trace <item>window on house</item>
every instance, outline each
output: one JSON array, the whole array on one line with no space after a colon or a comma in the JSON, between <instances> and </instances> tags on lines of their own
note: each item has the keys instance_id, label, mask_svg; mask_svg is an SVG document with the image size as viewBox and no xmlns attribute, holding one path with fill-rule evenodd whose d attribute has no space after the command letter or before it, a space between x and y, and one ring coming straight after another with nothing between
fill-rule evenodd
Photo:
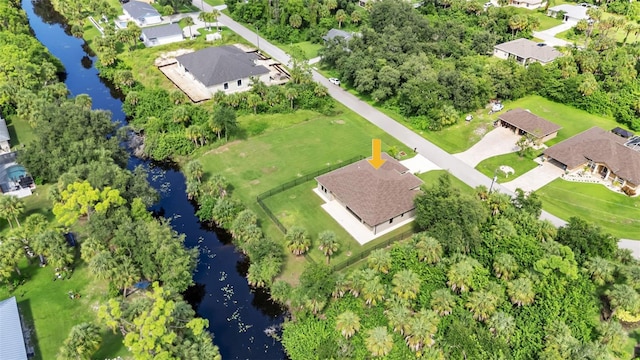
<instances>
[{"instance_id":1,"label":"window on house","mask_svg":"<svg viewBox=\"0 0 640 360\"><path fill-rule=\"evenodd\" d=\"M242 86L242 80L240 79L241 80L237 80L237 86Z\"/></svg>"},{"instance_id":2,"label":"window on house","mask_svg":"<svg viewBox=\"0 0 640 360\"><path fill-rule=\"evenodd\" d=\"M224 90L227 90L229 87L228 83L224 83L223 86Z\"/></svg>"}]
</instances>

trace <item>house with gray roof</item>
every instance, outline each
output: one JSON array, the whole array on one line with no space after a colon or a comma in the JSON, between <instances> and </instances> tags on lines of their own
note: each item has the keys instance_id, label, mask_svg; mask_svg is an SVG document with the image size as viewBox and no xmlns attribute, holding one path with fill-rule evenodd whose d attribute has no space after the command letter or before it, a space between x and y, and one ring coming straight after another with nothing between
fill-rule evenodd
<instances>
[{"instance_id":1,"label":"house with gray roof","mask_svg":"<svg viewBox=\"0 0 640 360\"><path fill-rule=\"evenodd\" d=\"M143 27L160 23L162 20L160 13L151 5L145 2L132 0L122 5L124 14L131 20L135 22L139 27Z\"/></svg>"},{"instance_id":2,"label":"house with gray roof","mask_svg":"<svg viewBox=\"0 0 640 360\"><path fill-rule=\"evenodd\" d=\"M391 227L400 222L411 219L415 216L414 198L421 193L420 188L423 182L398 161L385 153L382 153L382 158L387 161L377 170L365 159L317 177L317 190L326 200L338 202L352 216L359 222L365 225L368 230L375 234Z\"/></svg>"},{"instance_id":3,"label":"house with gray roof","mask_svg":"<svg viewBox=\"0 0 640 360\"><path fill-rule=\"evenodd\" d=\"M563 21L567 22L576 23L581 20L587 20L590 18L587 14L588 6L584 6L568 4L563 4L556 6L552 7L547 10L547 15L551 17L557 18L559 14L563 14Z\"/></svg>"},{"instance_id":4,"label":"house with gray roof","mask_svg":"<svg viewBox=\"0 0 640 360\"><path fill-rule=\"evenodd\" d=\"M562 53L556 49L543 43L537 43L527 39L522 38L495 45L493 55L503 60L513 59L522 65L527 65L533 62L537 62L543 65L547 64L551 62L562 55Z\"/></svg>"},{"instance_id":5,"label":"house with gray roof","mask_svg":"<svg viewBox=\"0 0 640 360\"><path fill-rule=\"evenodd\" d=\"M531 9L536 9L541 7L545 5L547 1L539 0L509 0L509 5L511 6L524 8Z\"/></svg>"},{"instance_id":6,"label":"house with gray roof","mask_svg":"<svg viewBox=\"0 0 640 360\"><path fill-rule=\"evenodd\" d=\"M634 138L627 139L598 127L593 127L585 131L555 145L545 150L544 155L545 159L558 165L570 173L581 170L590 172L614 184L618 184L624 192L631 195L636 194L640 184L640 147L634 147Z\"/></svg>"},{"instance_id":7,"label":"house with gray roof","mask_svg":"<svg viewBox=\"0 0 640 360\"><path fill-rule=\"evenodd\" d=\"M174 23L175 24L169 24L157 26L153 27L143 28L141 32L141 38L146 47L150 47L162 45L176 42L183 41L184 39L182 30L178 24Z\"/></svg>"},{"instance_id":8,"label":"house with gray roof","mask_svg":"<svg viewBox=\"0 0 640 360\"><path fill-rule=\"evenodd\" d=\"M539 143L543 143L556 137L558 132L562 127L536 115L526 110L517 108L507 111L498 117L497 124L498 125L509 128L519 135L530 135Z\"/></svg>"},{"instance_id":9,"label":"house with gray roof","mask_svg":"<svg viewBox=\"0 0 640 360\"><path fill-rule=\"evenodd\" d=\"M10 141L10 136L8 128L5 120L1 116L0 118L0 154L11 152Z\"/></svg>"},{"instance_id":10,"label":"house with gray roof","mask_svg":"<svg viewBox=\"0 0 640 360\"><path fill-rule=\"evenodd\" d=\"M353 33L333 28L326 32L328 33L321 38L326 42L333 39L337 37L342 37L347 42L353 37Z\"/></svg>"},{"instance_id":11,"label":"house with gray roof","mask_svg":"<svg viewBox=\"0 0 640 360\"><path fill-rule=\"evenodd\" d=\"M270 69L259 63L262 58L255 52L246 52L236 46L230 45L229 46L211 47L176 57L179 70L183 75L211 94L221 91L231 93L245 91L250 88L251 78L256 78L266 83L271 82Z\"/></svg>"},{"instance_id":12,"label":"house with gray roof","mask_svg":"<svg viewBox=\"0 0 640 360\"><path fill-rule=\"evenodd\" d=\"M21 321L16 299L15 296L7 299L0 301L0 360L26 360L28 359Z\"/></svg>"}]
</instances>

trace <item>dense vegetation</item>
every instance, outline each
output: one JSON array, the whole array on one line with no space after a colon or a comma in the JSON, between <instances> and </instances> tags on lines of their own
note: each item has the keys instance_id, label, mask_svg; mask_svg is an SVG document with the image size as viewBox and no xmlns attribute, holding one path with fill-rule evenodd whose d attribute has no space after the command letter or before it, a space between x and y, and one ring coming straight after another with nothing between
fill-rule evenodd
<instances>
[{"instance_id":1,"label":"dense vegetation","mask_svg":"<svg viewBox=\"0 0 640 360\"><path fill-rule=\"evenodd\" d=\"M520 13L512 7L492 7L485 11L475 2L455 1L426 1L417 11L404 1L368 2L368 12L361 8L354 11L363 12L356 24L360 34L345 44L341 37L328 42L322 52L324 65L336 71L343 82L385 107L396 110L410 119L416 128L437 130L460 120L462 114L484 107L492 99L515 99L533 93L595 113L614 117L621 123L640 130L640 106L637 95L640 85L637 77L639 46L626 41L637 29L598 10L589 11L594 22L578 28L588 41L587 49L564 49L565 56L545 68L535 63L526 68L510 61L501 61L490 57L495 44L530 35L540 24L536 17ZM329 29L338 25L335 12L359 8L352 3L328 0L317 4L320 10L316 12L313 1L303 7L297 0L273 2L252 0L244 4L227 1L234 17L240 21L257 24L268 37L283 42L307 40L316 40ZM301 15L304 37L295 29L289 29L289 36L284 31L286 21ZM616 44L615 33L624 27L628 33L621 45Z\"/></svg>"},{"instance_id":2,"label":"dense vegetation","mask_svg":"<svg viewBox=\"0 0 640 360\"><path fill-rule=\"evenodd\" d=\"M85 262L97 283L107 282L109 291L102 298L106 303L101 306L100 317L105 326L122 333L126 345L136 358L219 358L218 348L213 344L207 321L196 317L195 313L179 294L193 284L192 273L196 265L198 248L188 249L183 244L184 236L177 234L165 220L153 218L146 208L156 200L156 194L146 180L147 175L141 167L132 171L126 170L126 154L118 145L122 139L108 112L91 110L91 99L84 94L67 100L68 91L55 75L61 66L30 34L27 19L17 0L0 7L4 21L0 22L1 52L5 57L0 73L3 115L29 124L33 128L34 140L18 153L18 161L26 165L35 177L52 186L48 195L54 203L52 222L40 213L32 214L23 219L24 202L12 196L1 196L0 201L0 216L8 221L11 229L4 229L0 244L0 283L13 291L28 279L21 273L20 266L26 260L31 267L36 257L49 265L36 271L50 272L54 280L70 277L75 268ZM100 327L93 323L82 323L74 327L60 348L59 359L89 359L101 345ZM80 259L63 234L71 228L79 233ZM132 294L134 284L143 280L154 282L152 292ZM71 299L81 296L70 291Z\"/></svg>"},{"instance_id":3,"label":"dense vegetation","mask_svg":"<svg viewBox=\"0 0 640 360\"><path fill-rule=\"evenodd\" d=\"M629 252L616 249L616 240L576 218L558 231L547 223L539 221L539 201L532 195L521 194L513 199L498 193L488 194L484 188L478 188L476 198L459 193L445 177L439 183L425 189L425 195L418 198L417 233L411 240L395 244L389 249L375 251L359 269L333 275L316 265L307 268L301 278L301 286L293 290L277 281L273 286L273 295L292 307L296 321L285 324L283 342L292 359L303 359L314 353L316 358L363 358L385 356L392 359L404 359L422 356L431 359L467 358L480 359L606 359L630 357L624 351L626 335L621 323L635 320L640 313L640 305L635 274L640 268ZM471 207L474 215L457 211L458 207ZM458 230L468 232L470 238L461 238ZM443 226L454 231L443 231ZM451 211L442 211L452 205Z\"/></svg>"}]
</instances>

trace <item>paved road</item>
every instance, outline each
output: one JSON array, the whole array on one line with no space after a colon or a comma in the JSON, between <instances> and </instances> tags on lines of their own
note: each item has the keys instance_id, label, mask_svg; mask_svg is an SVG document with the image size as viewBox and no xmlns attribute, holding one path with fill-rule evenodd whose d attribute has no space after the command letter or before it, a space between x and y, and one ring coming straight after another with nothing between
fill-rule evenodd
<instances>
[{"instance_id":1,"label":"paved road","mask_svg":"<svg viewBox=\"0 0 640 360\"><path fill-rule=\"evenodd\" d=\"M490 188L493 183L491 179L407 128L340 87L329 83L328 79L314 70L312 74L315 81L326 86L330 95L339 102L366 119L403 143L410 148L416 148L418 152L439 167L448 170L451 174L472 187L483 185ZM290 57L283 51L244 26L236 22L226 15L221 13L217 21L219 21L267 54L281 63L290 64ZM541 217L558 227L566 225L565 221L543 210ZM620 244L621 247L630 248L640 257L640 243L628 240ZM192 0L193 5L200 8L204 11L211 11L212 7L198 0ZM496 183L492 189L514 196L512 191ZM214 7L220 11L227 6L223 5Z\"/></svg>"}]
</instances>

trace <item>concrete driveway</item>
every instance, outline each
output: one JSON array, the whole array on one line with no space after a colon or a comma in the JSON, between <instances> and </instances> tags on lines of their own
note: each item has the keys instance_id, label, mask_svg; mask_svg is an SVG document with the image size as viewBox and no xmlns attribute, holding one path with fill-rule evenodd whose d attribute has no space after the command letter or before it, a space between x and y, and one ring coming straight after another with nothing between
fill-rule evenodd
<instances>
[{"instance_id":1,"label":"concrete driveway","mask_svg":"<svg viewBox=\"0 0 640 360\"><path fill-rule=\"evenodd\" d=\"M503 186L512 191L519 188L525 191L535 191L561 176L564 172L564 170L557 166L549 162L543 162L541 165L516 178L512 181L501 184Z\"/></svg>"},{"instance_id":2,"label":"concrete driveway","mask_svg":"<svg viewBox=\"0 0 640 360\"><path fill-rule=\"evenodd\" d=\"M532 35L536 38L542 39L548 46L566 46L573 44L563 39L556 38L556 35L564 31L571 29L576 24L572 22L567 22L543 31L534 31Z\"/></svg>"},{"instance_id":3,"label":"concrete driveway","mask_svg":"<svg viewBox=\"0 0 640 360\"><path fill-rule=\"evenodd\" d=\"M514 152L520 150L516 144L516 143L520 137L510 130L503 127L498 127L488 133L477 143L467 150L453 155L464 162L473 167L485 159L495 156Z\"/></svg>"}]
</instances>

